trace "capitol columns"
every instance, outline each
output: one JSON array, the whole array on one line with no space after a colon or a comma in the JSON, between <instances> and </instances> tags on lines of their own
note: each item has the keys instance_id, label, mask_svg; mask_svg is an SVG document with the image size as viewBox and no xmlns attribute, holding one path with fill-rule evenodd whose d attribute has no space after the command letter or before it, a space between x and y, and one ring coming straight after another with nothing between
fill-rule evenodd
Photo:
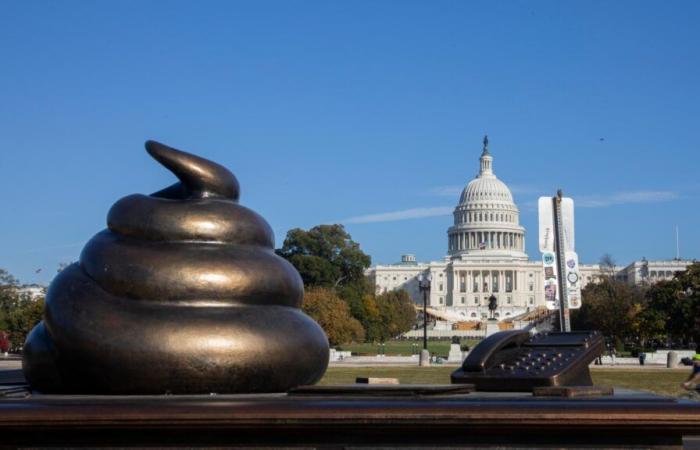
<instances>
[{"instance_id":1,"label":"capitol columns","mask_svg":"<svg viewBox=\"0 0 700 450\"><path fill-rule=\"evenodd\" d=\"M454 306L458 304L457 299L459 295L460 270L454 267L454 264L452 267L452 302L451 306Z\"/></svg>"}]
</instances>

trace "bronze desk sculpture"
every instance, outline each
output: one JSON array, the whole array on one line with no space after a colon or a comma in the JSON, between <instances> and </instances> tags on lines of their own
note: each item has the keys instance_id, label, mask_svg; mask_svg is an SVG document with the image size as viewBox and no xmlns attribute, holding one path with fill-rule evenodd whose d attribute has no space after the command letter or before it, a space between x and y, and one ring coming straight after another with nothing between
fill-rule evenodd
<instances>
[{"instance_id":1,"label":"bronze desk sculpture","mask_svg":"<svg viewBox=\"0 0 700 450\"><path fill-rule=\"evenodd\" d=\"M23 371L32 388L45 393L157 394L281 392L299 385L315 383L325 372L328 362L328 341L321 327L300 310L304 286L295 268L274 253L273 231L261 216L238 204L239 186L234 174L214 162L150 141L145 144L149 154L178 177L179 182L149 196L137 194L120 199L108 213L108 228L95 235L82 250L80 261L63 270L52 283L47 294L44 320L29 334L24 348Z\"/></svg>"}]
</instances>

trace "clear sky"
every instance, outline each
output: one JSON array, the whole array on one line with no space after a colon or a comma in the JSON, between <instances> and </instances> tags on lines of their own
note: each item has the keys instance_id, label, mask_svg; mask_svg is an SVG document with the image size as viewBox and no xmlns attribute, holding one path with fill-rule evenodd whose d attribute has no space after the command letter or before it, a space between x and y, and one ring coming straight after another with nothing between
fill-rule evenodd
<instances>
[{"instance_id":1,"label":"clear sky","mask_svg":"<svg viewBox=\"0 0 700 450\"><path fill-rule=\"evenodd\" d=\"M446 230L461 189L477 172L483 134L489 135L496 174L512 188L527 234L527 252L538 259L535 199L561 188L576 201L577 247L582 262L594 263L606 252L623 264L639 258L658 259L675 257L675 225L679 225L681 257L700 258L700 26L700 1L561 1L506 2L426 1L76 2L3 1L0 7L0 265L26 282L49 282L60 262L76 260L84 242L105 226L107 210L118 198L134 192L150 193L172 183L174 177L147 156L142 142L152 138L229 166L242 184L242 203L261 213L271 223L280 246L287 229L340 221L376 263L397 262L402 252L413 252L422 261L441 259L447 248Z\"/></svg>"}]
</instances>

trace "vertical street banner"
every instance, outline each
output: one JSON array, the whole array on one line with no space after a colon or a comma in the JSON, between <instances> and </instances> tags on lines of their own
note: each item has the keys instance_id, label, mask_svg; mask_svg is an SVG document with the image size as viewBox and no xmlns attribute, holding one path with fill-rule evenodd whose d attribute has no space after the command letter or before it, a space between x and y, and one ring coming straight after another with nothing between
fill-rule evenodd
<instances>
[{"instance_id":1,"label":"vertical street banner","mask_svg":"<svg viewBox=\"0 0 700 450\"><path fill-rule=\"evenodd\" d=\"M555 251L554 214L552 199L551 197L540 197L538 201L539 239L539 249L542 254L543 268L543 277L542 281L545 298L545 304L548 310L555 310L559 308L558 267Z\"/></svg>"},{"instance_id":2,"label":"vertical street banner","mask_svg":"<svg viewBox=\"0 0 700 450\"><path fill-rule=\"evenodd\" d=\"M572 198L564 197L561 200L561 215L562 221L561 225L563 234L563 250L566 252L575 252L574 223L574 203ZM550 209L551 207L551 199L550 201Z\"/></svg>"},{"instance_id":3,"label":"vertical street banner","mask_svg":"<svg viewBox=\"0 0 700 450\"><path fill-rule=\"evenodd\" d=\"M570 309L579 309L581 306L581 278L579 269L579 265L577 253L570 251L565 251L565 257L566 275L564 280L566 286L568 303Z\"/></svg>"},{"instance_id":4,"label":"vertical street banner","mask_svg":"<svg viewBox=\"0 0 700 450\"><path fill-rule=\"evenodd\" d=\"M538 201L539 236L539 249L541 253L554 252L554 214L552 201L552 197L540 197Z\"/></svg>"},{"instance_id":5,"label":"vertical street banner","mask_svg":"<svg viewBox=\"0 0 700 450\"><path fill-rule=\"evenodd\" d=\"M548 310L555 310L559 308L559 301L558 276L557 259L555 253L551 252L544 252L542 256L543 262L543 283L545 298L545 304Z\"/></svg>"},{"instance_id":6,"label":"vertical street banner","mask_svg":"<svg viewBox=\"0 0 700 450\"><path fill-rule=\"evenodd\" d=\"M578 257L575 250L574 215L574 203L571 198L563 197L560 203L561 222L559 225L562 237L561 249L556 249L555 222L556 213L552 197L540 197L538 201L539 243L539 249L542 254L543 266L543 285L546 307L551 310L559 309L561 305L562 293L559 286L559 276L563 277L562 284L569 308L578 309L581 305L581 284ZM563 269L561 269L559 258L564 260Z\"/></svg>"}]
</instances>

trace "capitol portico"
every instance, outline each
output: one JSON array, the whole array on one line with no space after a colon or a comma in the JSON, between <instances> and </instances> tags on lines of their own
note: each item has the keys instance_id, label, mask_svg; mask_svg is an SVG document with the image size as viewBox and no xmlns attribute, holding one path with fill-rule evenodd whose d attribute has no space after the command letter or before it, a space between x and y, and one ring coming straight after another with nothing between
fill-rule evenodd
<instances>
[{"instance_id":1,"label":"capitol portico","mask_svg":"<svg viewBox=\"0 0 700 450\"><path fill-rule=\"evenodd\" d=\"M490 152L488 140L485 136L479 163L479 173L464 188L453 214L453 224L447 230L447 254L441 262L417 263L413 255L403 255L401 263L371 267L367 272L378 293L404 288L418 305L423 303L418 287L418 274L430 273L432 280L428 306L446 322L479 321L489 317L489 297L496 296L498 307L493 315L501 321L545 306L541 260L531 261L525 251L525 229L519 222L519 210L507 185L496 177L494 170L494 159ZM599 265L581 265L579 271L584 285L595 280L600 273ZM636 262L625 268L616 268L620 274L629 272L631 267L640 264ZM691 261L677 261L676 266L684 268ZM642 266L650 264L643 260Z\"/></svg>"}]
</instances>

